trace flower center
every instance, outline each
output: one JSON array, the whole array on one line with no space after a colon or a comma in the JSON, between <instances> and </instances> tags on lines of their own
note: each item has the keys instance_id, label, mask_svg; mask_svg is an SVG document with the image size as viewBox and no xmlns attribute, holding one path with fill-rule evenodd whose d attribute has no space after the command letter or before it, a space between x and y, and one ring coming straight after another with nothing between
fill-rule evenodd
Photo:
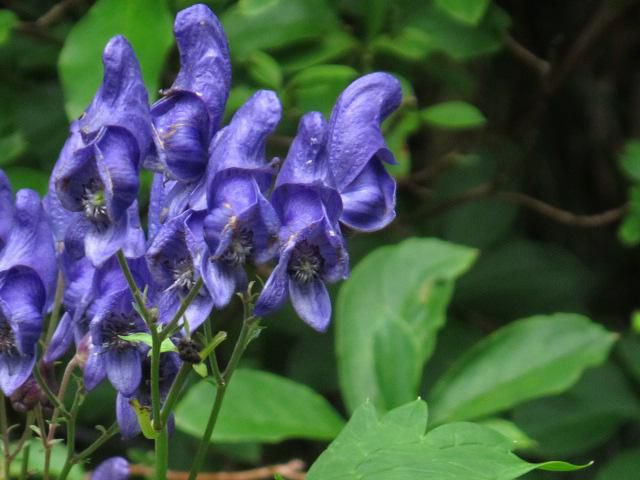
<instances>
[{"instance_id":1,"label":"flower center","mask_svg":"<svg viewBox=\"0 0 640 480\"><path fill-rule=\"evenodd\" d=\"M174 282L167 290L178 289L189 291L193 288L196 282L194 269L192 260L189 258L183 258L177 262L172 269Z\"/></svg>"},{"instance_id":2,"label":"flower center","mask_svg":"<svg viewBox=\"0 0 640 480\"><path fill-rule=\"evenodd\" d=\"M225 262L232 265L244 265L248 259L250 259L254 249L253 240L253 231L246 229L241 229L235 233L231 242L226 251L222 254L221 259Z\"/></svg>"},{"instance_id":3,"label":"flower center","mask_svg":"<svg viewBox=\"0 0 640 480\"><path fill-rule=\"evenodd\" d=\"M300 283L307 283L320 276L324 264L324 260L320 254L320 250L318 246L310 244L304 240L295 247L288 265L288 274L296 281Z\"/></svg>"},{"instance_id":4,"label":"flower center","mask_svg":"<svg viewBox=\"0 0 640 480\"><path fill-rule=\"evenodd\" d=\"M106 226L108 219L105 195L104 194L104 187L101 181L92 178L88 183L83 186L83 195L81 200L85 217L98 226Z\"/></svg>"},{"instance_id":5,"label":"flower center","mask_svg":"<svg viewBox=\"0 0 640 480\"><path fill-rule=\"evenodd\" d=\"M5 354L11 356L17 356L19 353L17 347L14 333L12 329L4 315L0 311L0 353Z\"/></svg>"},{"instance_id":6,"label":"flower center","mask_svg":"<svg viewBox=\"0 0 640 480\"><path fill-rule=\"evenodd\" d=\"M135 347L135 343L130 342L121 338L123 336L138 332L136 325L132 318L123 314L118 314L112 313L102 321L102 348L105 350L116 350L120 351Z\"/></svg>"}]
</instances>

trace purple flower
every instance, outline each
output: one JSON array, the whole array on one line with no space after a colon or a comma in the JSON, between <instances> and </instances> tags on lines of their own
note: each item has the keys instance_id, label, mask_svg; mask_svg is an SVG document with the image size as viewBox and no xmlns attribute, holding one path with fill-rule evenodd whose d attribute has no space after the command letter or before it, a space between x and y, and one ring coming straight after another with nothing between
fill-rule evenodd
<instances>
[{"instance_id":1,"label":"purple flower","mask_svg":"<svg viewBox=\"0 0 640 480\"><path fill-rule=\"evenodd\" d=\"M269 278L256 304L255 314L261 316L271 313L277 309L290 297L294 308L300 317L315 329L322 331L327 328L331 315L331 302L324 282L335 282L348 276L348 256L345 243L338 224L342 209L340 196L333 186L333 180L327 165L324 147L327 134L327 124L320 113L312 112L302 117L297 133L276 183L272 201L282 224L279 234L281 248L278 263Z\"/></svg>"},{"instance_id":2,"label":"purple flower","mask_svg":"<svg viewBox=\"0 0 640 480\"><path fill-rule=\"evenodd\" d=\"M143 376L138 389L129 396L119 393L116 400L116 415L122 436L126 439L130 439L136 436L140 433L140 427L134 410L130 402L135 399L139 402L142 407L147 408L151 407L151 360L146 356L142 363L142 370ZM171 352L161 354L159 374L159 383L161 400L165 399L176 376L181 365L178 354ZM169 428L172 429L173 419L173 415L169 419Z\"/></svg>"},{"instance_id":3,"label":"purple flower","mask_svg":"<svg viewBox=\"0 0 640 480\"><path fill-rule=\"evenodd\" d=\"M141 76L139 65L130 44L122 36L112 38L105 48L103 58L105 71L103 83L90 106L82 117L71 126L71 134L61 153L53 175L58 202L66 209L80 214L86 226L84 240L86 256L97 266L101 264L123 246L127 240L130 221L128 210L135 202L139 186L138 171L141 158L149 151L151 143L151 124L146 92Z\"/></svg>"},{"instance_id":4,"label":"purple flower","mask_svg":"<svg viewBox=\"0 0 640 480\"><path fill-rule=\"evenodd\" d=\"M231 67L227 40L219 20L207 6L198 4L179 12L175 19L174 32L180 53L181 65L176 80L170 88L163 92L163 98L154 104L151 110L155 135L156 157L147 162L148 167L166 176L167 204L173 214L178 214L187 208L202 210L206 208L204 185L209 154L209 145L221 123L231 83Z\"/></svg>"},{"instance_id":5,"label":"purple flower","mask_svg":"<svg viewBox=\"0 0 640 480\"><path fill-rule=\"evenodd\" d=\"M52 233L44 213L40 199L36 192L25 189L19 191L16 196L15 204L11 205L11 192L6 178L3 173L0 177L0 207L9 217L3 217L0 221L6 229L0 242L0 388L8 397L27 380L35 363L37 341L41 333L43 321L43 315L49 304L54 292L57 273Z\"/></svg>"},{"instance_id":6,"label":"purple flower","mask_svg":"<svg viewBox=\"0 0 640 480\"><path fill-rule=\"evenodd\" d=\"M377 72L362 77L353 82L340 96L331 114L327 147L330 167L335 179L336 186L342 197L343 207L341 222L354 229L365 231L374 231L383 228L395 218L395 181L385 170L384 163L396 163L392 153L387 147L380 128L381 122L400 105L402 94L399 82L389 74Z\"/></svg>"},{"instance_id":7,"label":"purple flower","mask_svg":"<svg viewBox=\"0 0 640 480\"><path fill-rule=\"evenodd\" d=\"M129 477L129 465L126 459L122 457L113 457L104 461L96 468L91 476L91 480L127 480Z\"/></svg>"},{"instance_id":8,"label":"purple flower","mask_svg":"<svg viewBox=\"0 0 640 480\"><path fill-rule=\"evenodd\" d=\"M189 210L169 220L161 227L147 250L146 259L154 286L159 290L158 297L159 321L164 324L170 322L180 307L183 300L194 287L200 275L200 267L203 251L205 247L203 238L202 225L205 212L195 212ZM188 319L190 330L194 330L206 320L213 307L213 299L204 285L186 310L184 315Z\"/></svg>"},{"instance_id":9,"label":"purple flower","mask_svg":"<svg viewBox=\"0 0 640 480\"><path fill-rule=\"evenodd\" d=\"M235 114L229 126L221 131L212 150L210 161L211 168L207 186L207 200L209 213L204 222L204 236L208 250L202 258L202 276L216 307L221 308L228 304L234 292L243 289L247 281L244 265L250 260L260 263L268 261L276 252L277 245L275 241L279 225L277 215L263 193L271 186L274 173L273 167L266 162L266 138L275 128L281 116L281 105L276 95L269 91L258 91Z\"/></svg>"},{"instance_id":10,"label":"purple flower","mask_svg":"<svg viewBox=\"0 0 640 480\"><path fill-rule=\"evenodd\" d=\"M147 325L133 307L134 301L126 281L115 258L111 258L103 267L97 270L93 282L94 299L93 312L89 325L88 333L91 340L89 355L84 371L86 385L89 390L93 388L106 376L116 389L126 395L131 395L138 387L142 377L140 363L148 351L148 347L141 343L124 340L123 336L138 333L148 333ZM143 289L148 282L148 274L144 258L128 261L130 269L139 288Z\"/></svg>"}]
</instances>

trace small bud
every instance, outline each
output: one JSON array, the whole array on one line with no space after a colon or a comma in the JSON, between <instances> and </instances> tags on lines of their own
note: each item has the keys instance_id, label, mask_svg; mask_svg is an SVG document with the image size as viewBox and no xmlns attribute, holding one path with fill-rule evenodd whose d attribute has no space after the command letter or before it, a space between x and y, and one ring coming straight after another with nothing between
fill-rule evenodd
<instances>
[{"instance_id":1,"label":"small bud","mask_svg":"<svg viewBox=\"0 0 640 480\"><path fill-rule=\"evenodd\" d=\"M11 395L10 399L13 410L19 413L25 413L33 409L40 404L46 402L46 397L40 388L37 382L33 376L32 376L27 379L25 383L20 387Z\"/></svg>"},{"instance_id":2,"label":"small bud","mask_svg":"<svg viewBox=\"0 0 640 480\"><path fill-rule=\"evenodd\" d=\"M88 332L81 340L77 348L76 353L76 360L80 368L84 369L88 359L90 352L91 336Z\"/></svg>"},{"instance_id":3,"label":"small bud","mask_svg":"<svg viewBox=\"0 0 640 480\"><path fill-rule=\"evenodd\" d=\"M196 364L200 363L201 359L198 346L193 340L186 338L182 338L178 343L177 347L180 359L185 363Z\"/></svg>"}]
</instances>

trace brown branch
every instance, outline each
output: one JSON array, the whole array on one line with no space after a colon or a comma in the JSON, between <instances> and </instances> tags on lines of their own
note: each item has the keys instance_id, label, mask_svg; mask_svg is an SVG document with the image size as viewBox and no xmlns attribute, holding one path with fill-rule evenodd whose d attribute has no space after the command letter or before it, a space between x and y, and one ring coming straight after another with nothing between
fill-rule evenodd
<instances>
[{"instance_id":1,"label":"brown branch","mask_svg":"<svg viewBox=\"0 0 640 480\"><path fill-rule=\"evenodd\" d=\"M516 58L539 74L541 77L545 77L551 72L551 66L549 62L537 56L523 45L509 35L504 36L504 43L506 47L513 55Z\"/></svg>"},{"instance_id":2,"label":"brown branch","mask_svg":"<svg viewBox=\"0 0 640 480\"><path fill-rule=\"evenodd\" d=\"M249 470L233 472L224 472L202 473L198 474L197 480L261 480L272 479L276 473L290 480L305 480L305 463L300 460L295 459L283 464L272 465ZM130 475L134 475L147 477L151 477L154 471L152 467L138 464L132 464L129 468ZM185 480L189 477L189 472L173 471L169 471L167 475L167 480Z\"/></svg>"},{"instance_id":3,"label":"brown branch","mask_svg":"<svg viewBox=\"0 0 640 480\"><path fill-rule=\"evenodd\" d=\"M495 191L493 184L482 184L458 195L450 198L430 209L426 212L426 216L434 216L469 202L482 199L493 199L527 208L556 222L566 225L583 228L592 228L603 227L618 221L625 215L629 208L627 203L620 206L600 213L587 215L577 214L554 206L540 200L519 192Z\"/></svg>"},{"instance_id":4,"label":"brown branch","mask_svg":"<svg viewBox=\"0 0 640 480\"><path fill-rule=\"evenodd\" d=\"M64 15L68 9L78 3L79 3L79 0L64 0L54 5L33 23L38 27L43 28L47 28L53 25L59 21Z\"/></svg>"}]
</instances>

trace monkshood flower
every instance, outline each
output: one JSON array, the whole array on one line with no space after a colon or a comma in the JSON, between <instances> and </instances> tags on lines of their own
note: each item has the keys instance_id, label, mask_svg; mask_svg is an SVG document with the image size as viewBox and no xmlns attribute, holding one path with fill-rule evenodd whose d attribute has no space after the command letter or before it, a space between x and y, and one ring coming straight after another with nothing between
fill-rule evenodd
<instances>
[{"instance_id":1,"label":"monkshood flower","mask_svg":"<svg viewBox=\"0 0 640 480\"><path fill-rule=\"evenodd\" d=\"M177 312L185 298L194 287L200 275L200 265L205 245L203 239L202 226L205 213L188 210L179 215L166 221L159 230L152 241L146 253L146 258L154 287L158 290L157 297L160 324L168 324ZM213 300L206 287L202 286L197 295L189 305L184 315L188 321L192 332L206 320L213 307Z\"/></svg>"},{"instance_id":2,"label":"monkshood flower","mask_svg":"<svg viewBox=\"0 0 640 480\"><path fill-rule=\"evenodd\" d=\"M393 76L385 73L377 72L362 77L353 82L339 97L331 115L327 147L329 165L334 176L336 186L342 197L343 211L340 221L351 228L363 231L376 231L388 225L395 217L395 200L396 184L394 180L384 168L384 163L395 163L394 156L387 146L380 128L381 122L400 105L402 96L400 84Z\"/></svg>"},{"instance_id":3,"label":"monkshood flower","mask_svg":"<svg viewBox=\"0 0 640 480\"><path fill-rule=\"evenodd\" d=\"M174 32L180 54L180 69L176 79L170 88L162 92L163 98L154 104L151 111L154 129L154 140L156 148L156 157L147 161L146 166L162 174L166 179L168 205L173 213L177 214L187 208L202 210L206 208L205 192L204 188L210 143L220 126L222 120L231 82L231 66L226 36L218 19L206 5L198 4L181 11L177 14L174 26Z\"/></svg>"},{"instance_id":4,"label":"monkshood flower","mask_svg":"<svg viewBox=\"0 0 640 480\"><path fill-rule=\"evenodd\" d=\"M276 213L264 193L271 185L274 174L273 166L266 162L266 138L275 128L280 120L281 106L277 96L272 91L258 91L236 112L228 126L221 131L212 149L209 176L207 182L207 201L209 213L204 222L204 236L208 250L202 258L202 276L217 308L226 306L235 292L243 289L248 281L244 267L249 260L259 263L267 262L276 254L277 246L276 240L279 223Z\"/></svg>"},{"instance_id":5,"label":"monkshood flower","mask_svg":"<svg viewBox=\"0 0 640 480\"><path fill-rule=\"evenodd\" d=\"M127 396L119 393L116 400L116 416L123 438L128 439L135 438L140 432L140 426L133 407L131 404L135 399L142 408L150 408L152 403L151 396L151 359L147 357L143 360L142 367L143 377L139 387L132 395ZM160 362L159 377L160 394L162 402L166 398L181 365L181 362L177 354L173 352L161 354ZM169 430L173 429L174 418L172 414L169 418Z\"/></svg>"},{"instance_id":6,"label":"monkshood flower","mask_svg":"<svg viewBox=\"0 0 640 480\"><path fill-rule=\"evenodd\" d=\"M148 333L148 329L144 321L134 308L134 300L116 259L112 258L96 273L93 284L95 302L88 332L90 339L89 355L84 370L85 385L90 391L106 376L117 391L130 396L138 387L142 378L141 362L149 350L143 343L127 341L121 337L136 333ZM148 284L148 274L144 258L128 260L130 270L139 289Z\"/></svg>"},{"instance_id":7,"label":"monkshood flower","mask_svg":"<svg viewBox=\"0 0 640 480\"><path fill-rule=\"evenodd\" d=\"M54 170L54 183L58 201L65 209L82 214L88 227L84 236L85 253L94 265L99 266L126 243L129 220L128 210L135 202L139 186L138 171L141 159L151 150L151 124L146 90L143 83L138 62L131 46L124 37L118 36L109 41L103 53L104 73L103 82L93 101L83 116L71 128L71 135Z\"/></svg>"},{"instance_id":8,"label":"monkshood flower","mask_svg":"<svg viewBox=\"0 0 640 480\"><path fill-rule=\"evenodd\" d=\"M348 277L348 256L345 243L341 233L338 221L342 212L341 198L334 186L332 176L328 168L324 147L327 136L327 124L320 112L312 112L302 118L296 135L283 166L278 176L272 198L272 203L279 216L282 226L279 233L280 243L280 257L258 300L254 311L256 315L261 316L271 313L277 309L290 297L294 308L300 317L313 328L322 331L327 328L331 317L331 301L325 285Z\"/></svg>"},{"instance_id":9,"label":"monkshood flower","mask_svg":"<svg viewBox=\"0 0 640 480\"><path fill-rule=\"evenodd\" d=\"M91 476L91 480L127 480L129 477L129 465L126 459L122 457L112 457L102 462L94 471Z\"/></svg>"},{"instance_id":10,"label":"monkshood flower","mask_svg":"<svg viewBox=\"0 0 640 480\"><path fill-rule=\"evenodd\" d=\"M37 342L42 330L43 316L48 306L47 299L52 297L55 287L55 280L57 275L53 237L39 197L36 192L26 189L17 192L15 204L6 203L9 186L3 173L0 177L0 201L4 203L1 207L11 220L2 217L2 223L10 225L8 231L4 236L0 250L0 388L8 397L28 379L35 363Z\"/></svg>"}]
</instances>

